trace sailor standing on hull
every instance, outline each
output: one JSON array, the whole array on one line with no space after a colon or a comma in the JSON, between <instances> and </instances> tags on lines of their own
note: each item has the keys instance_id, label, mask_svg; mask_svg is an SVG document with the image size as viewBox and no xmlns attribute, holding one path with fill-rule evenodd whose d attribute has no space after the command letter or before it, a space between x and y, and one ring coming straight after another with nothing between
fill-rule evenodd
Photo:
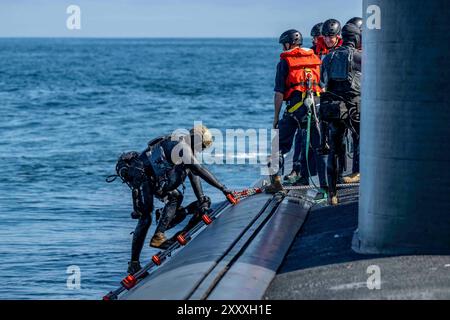
<instances>
[{"instance_id":1,"label":"sailor standing on hull","mask_svg":"<svg viewBox=\"0 0 450 320\"><path fill-rule=\"evenodd\" d=\"M351 134L353 145L353 155L352 174L348 176L342 178L342 182L346 184L356 183L360 183L360 148L359 150L360 141L359 130L360 132L359 122L354 124L356 128L356 132L352 131ZM347 24L352 24L359 28L362 34L363 23L363 19L360 17L354 17L347 22ZM359 46L362 51L362 39Z\"/></svg>"},{"instance_id":2,"label":"sailor standing on hull","mask_svg":"<svg viewBox=\"0 0 450 320\"><path fill-rule=\"evenodd\" d=\"M272 162L270 165L271 177L271 184L266 189L266 193L274 193L284 190L281 181L281 176L283 169L284 155L288 153L292 147L294 137L297 130L305 130L307 126L308 110L306 103L310 98L318 102L318 96L322 90L320 86L320 71L321 59L314 54L313 50L309 49L301 48L303 41L302 35L299 31L291 29L283 33L278 41L283 47L283 52L280 57L280 61L277 67L276 84L275 88L274 105L275 112L273 126L274 129L279 129L279 135L275 138L274 142L279 141L279 152L273 155ZM317 150L320 146L320 133L317 126L311 126L311 137L312 153L316 162L321 187L326 188L325 162L323 157L318 155ZM309 184L309 173L308 166L304 166L307 168L302 168L302 179L306 180L303 184ZM283 101L286 101L287 107L282 119L279 119ZM305 143L303 146L303 150L311 147ZM279 162L279 167L274 165L275 160ZM276 145L273 143L272 150L276 149Z\"/></svg>"},{"instance_id":3,"label":"sailor standing on hull","mask_svg":"<svg viewBox=\"0 0 450 320\"><path fill-rule=\"evenodd\" d=\"M343 42L341 35L341 24L338 20L334 19L330 19L325 21L322 25L321 30L321 36L317 38L315 45L314 43L314 48L317 55L322 58L323 57L332 51L337 49L342 46Z\"/></svg>"},{"instance_id":4,"label":"sailor standing on hull","mask_svg":"<svg viewBox=\"0 0 450 320\"><path fill-rule=\"evenodd\" d=\"M340 154L345 153L345 145L344 140L347 130L350 130L354 136L356 141L359 143L359 124L361 92L361 61L362 57L361 48L362 32L355 24L347 24L342 31L344 42L343 46L327 55L323 60L321 75L322 82L326 87L326 91L321 98L321 106L319 112L321 121L326 121L330 126L329 136L330 150L327 169L331 204L336 206L338 202L336 187L341 164L338 160ZM355 159L359 159L359 146L355 145ZM359 170L359 165L358 161L354 161L354 170Z\"/></svg>"},{"instance_id":5,"label":"sailor standing on hull","mask_svg":"<svg viewBox=\"0 0 450 320\"><path fill-rule=\"evenodd\" d=\"M139 259L147 233L151 224L151 215L153 211L154 196L165 203L159 223L149 245L156 248L167 249L175 240L165 238L165 232L185 218L187 213L210 207L210 199L203 194L200 178L221 191L227 196L232 193L216 179L213 174L201 165L195 156L196 152L201 152L212 145L212 135L205 126L197 126L190 131L190 135L184 136L179 139L174 139L170 136L157 138L151 141L148 148L140 154L134 152L122 155L116 167L117 174L132 188L133 204L134 211L132 217L139 220L134 232L128 272L132 275L141 269ZM184 183L186 177L188 177L198 200L186 208L182 208L183 194L179 189ZM191 228L200 220L199 215L195 215L188 224Z\"/></svg>"},{"instance_id":6,"label":"sailor standing on hull","mask_svg":"<svg viewBox=\"0 0 450 320\"><path fill-rule=\"evenodd\" d=\"M360 17L353 17L355 18L351 18L348 22L347 20L346 26L348 24L352 24L356 26L362 31L363 25L363 19Z\"/></svg>"},{"instance_id":7,"label":"sailor standing on hull","mask_svg":"<svg viewBox=\"0 0 450 320\"><path fill-rule=\"evenodd\" d=\"M313 155L309 153L308 163L306 163L306 156L301 152L306 150L303 148L304 138L304 130L298 130L295 137L293 160L293 167L291 173L285 177L285 180L293 184L294 185L298 184L302 184L300 180L301 178L302 167L305 168L308 164L310 172L313 176L317 175L317 170ZM322 37L322 29L323 23L317 23L311 30L310 34L312 39L313 45L311 48L318 57L319 55L317 48L318 43Z\"/></svg>"},{"instance_id":8,"label":"sailor standing on hull","mask_svg":"<svg viewBox=\"0 0 450 320\"><path fill-rule=\"evenodd\" d=\"M319 47L317 46L320 44L318 43L323 41L322 29L324 23L322 22L320 22L313 26L313 27L310 34L312 39L313 46L311 48L315 53L317 55L320 57Z\"/></svg>"}]
</instances>

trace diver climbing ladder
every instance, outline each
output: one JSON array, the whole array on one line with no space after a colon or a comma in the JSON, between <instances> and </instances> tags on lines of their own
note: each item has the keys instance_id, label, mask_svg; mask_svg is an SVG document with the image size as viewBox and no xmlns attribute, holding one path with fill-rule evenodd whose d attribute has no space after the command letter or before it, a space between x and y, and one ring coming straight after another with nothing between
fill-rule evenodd
<instances>
[{"instance_id":1,"label":"diver climbing ladder","mask_svg":"<svg viewBox=\"0 0 450 320\"><path fill-rule=\"evenodd\" d=\"M202 215L202 223L199 223L189 231L178 235L175 242L165 251L161 251L153 256L152 256L151 261L144 266L141 270L134 274L130 274L123 279L120 284L120 287L104 296L102 300L115 300L124 292L133 288L142 280L147 277L149 272L162 265L167 258L171 257L174 252L188 243L205 225L208 226L218 217L229 204L235 205L244 199L255 195L264 193L265 189L265 186L246 189L241 191L235 192L227 197L228 202L226 201L222 202L219 206L210 212ZM287 186L283 189L286 191L291 191L298 190L298 191L315 189L315 186ZM348 184L344 185L338 185L338 188L350 188L359 186L359 184Z\"/></svg>"},{"instance_id":2,"label":"diver climbing ladder","mask_svg":"<svg viewBox=\"0 0 450 320\"><path fill-rule=\"evenodd\" d=\"M128 275L120 282L120 287L104 296L102 300L116 300L120 294L127 290L129 290L136 286L139 281L148 276L149 271L159 266L174 253L174 251L187 244L196 233L206 225L210 225L214 220L231 202L232 206L236 204L244 197L236 198L232 195L228 195L227 198L228 202L225 201L216 208L212 212L203 214L202 217L203 224L199 223L186 233L179 234L176 239L178 239L169 248L152 256L151 261L144 266L137 273Z\"/></svg>"}]
</instances>

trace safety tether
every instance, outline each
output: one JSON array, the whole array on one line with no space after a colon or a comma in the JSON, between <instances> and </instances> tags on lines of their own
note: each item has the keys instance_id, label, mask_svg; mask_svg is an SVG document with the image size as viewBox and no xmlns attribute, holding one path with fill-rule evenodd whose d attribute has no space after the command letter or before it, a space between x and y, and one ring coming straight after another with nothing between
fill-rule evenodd
<instances>
[{"instance_id":1,"label":"safety tether","mask_svg":"<svg viewBox=\"0 0 450 320\"><path fill-rule=\"evenodd\" d=\"M309 178L314 187L310 189L316 189L318 193L323 193L326 199L328 195L326 191L317 186L312 178L309 162L309 152L311 141L311 132L312 112L313 114L312 107L315 110L316 107L311 89L311 82L312 74L307 72L308 86L308 90L307 94L309 95L310 103L305 103L307 110L307 127L306 150L306 161ZM316 120L317 122L317 115L315 115ZM320 130L319 133L320 135Z\"/></svg>"}]
</instances>

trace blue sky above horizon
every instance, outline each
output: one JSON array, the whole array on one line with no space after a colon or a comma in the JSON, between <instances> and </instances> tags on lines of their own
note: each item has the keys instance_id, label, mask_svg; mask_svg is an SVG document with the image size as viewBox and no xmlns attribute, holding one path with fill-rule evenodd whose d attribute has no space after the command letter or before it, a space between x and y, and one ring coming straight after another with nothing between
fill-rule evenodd
<instances>
[{"instance_id":1,"label":"blue sky above horizon","mask_svg":"<svg viewBox=\"0 0 450 320\"><path fill-rule=\"evenodd\" d=\"M0 5L0 37L276 37L286 29L297 28L307 37L311 28L315 23L334 17L343 22L355 16L362 16L362 0L318 0L312 1L296 0L158 0L8 0L1 0ZM81 30L68 30L66 26L67 14L66 9L70 4L78 5L81 9Z\"/></svg>"}]
</instances>

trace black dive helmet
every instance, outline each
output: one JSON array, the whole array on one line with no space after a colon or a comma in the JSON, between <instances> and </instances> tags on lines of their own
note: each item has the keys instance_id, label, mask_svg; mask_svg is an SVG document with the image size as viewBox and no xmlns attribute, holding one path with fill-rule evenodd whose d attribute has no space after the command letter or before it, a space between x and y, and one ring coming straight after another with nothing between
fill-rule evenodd
<instances>
[{"instance_id":1,"label":"black dive helmet","mask_svg":"<svg viewBox=\"0 0 450 320\"><path fill-rule=\"evenodd\" d=\"M325 36L337 36L341 34L341 24L338 20L334 19L330 19L326 21L325 21L322 27L322 35Z\"/></svg>"},{"instance_id":2,"label":"black dive helmet","mask_svg":"<svg viewBox=\"0 0 450 320\"><path fill-rule=\"evenodd\" d=\"M312 38L313 36L313 38L318 37L322 35L322 28L323 24L322 22L317 24L312 28L310 36L311 35Z\"/></svg>"},{"instance_id":3,"label":"black dive helmet","mask_svg":"<svg viewBox=\"0 0 450 320\"><path fill-rule=\"evenodd\" d=\"M362 42L362 34L361 30L357 25L353 24L347 24L343 27L342 32L342 36L344 43L353 43L355 46L355 48L361 48Z\"/></svg>"},{"instance_id":4,"label":"black dive helmet","mask_svg":"<svg viewBox=\"0 0 450 320\"><path fill-rule=\"evenodd\" d=\"M290 29L282 34L279 39L279 43L282 44L286 44L297 45L301 46L303 43L303 39L302 34L298 31L294 29Z\"/></svg>"},{"instance_id":5,"label":"black dive helmet","mask_svg":"<svg viewBox=\"0 0 450 320\"><path fill-rule=\"evenodd\" d=\"M345 24L352 24L356 26L360 29L362 30L363 26L363 19L359 17L355 17L351 19Z\"/></svg>"}]
</instances>

